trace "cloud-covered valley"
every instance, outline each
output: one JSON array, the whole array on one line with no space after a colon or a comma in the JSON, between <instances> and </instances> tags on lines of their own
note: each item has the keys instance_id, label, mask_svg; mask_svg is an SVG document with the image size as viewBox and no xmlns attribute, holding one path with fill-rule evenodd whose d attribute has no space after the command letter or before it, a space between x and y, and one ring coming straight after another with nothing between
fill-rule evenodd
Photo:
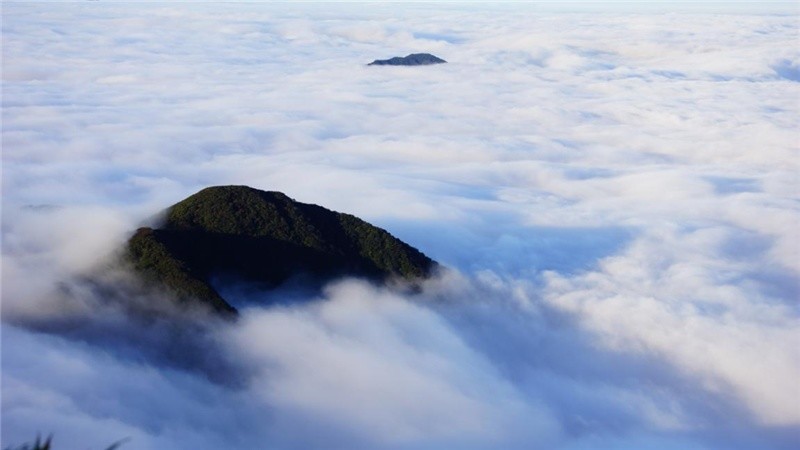
<instances>
[{"instance_id":1,"label":"cloud-covered valley","mask_svg":"<svg viewBox=\"0 0 800 450\"><path fill-rule=\"evenodd\" d=\"M2 447L29 442L39 433L53 433L55 448L102 448L127 437L122 449L275 448L554 448L789 449L800 441L800 246L797 15L543 13L531 5L261 4L88 4L5 3L2 8ZM335 282L320 293L242 293L228 286L243 312L237 322L190 320L185 324L133 319L79 279L105 265L135 229L157 212L208 185L249 185L356 215L386 229L451 269L415 293L402 293L354 279ZM367 67L369 61L423 51L445 58L449 64L423 67ZM121 285L131 282L126 273L113 273Z\"/></svg>"}]
</instances>

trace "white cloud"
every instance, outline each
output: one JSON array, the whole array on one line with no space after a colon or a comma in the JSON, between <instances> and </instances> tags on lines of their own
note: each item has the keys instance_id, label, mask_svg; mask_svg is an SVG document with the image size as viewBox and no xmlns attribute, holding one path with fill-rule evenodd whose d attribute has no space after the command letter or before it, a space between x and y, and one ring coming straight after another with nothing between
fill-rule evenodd
<instances>
[{"instance_id":1,"label":"white cloud","mask_svg":"<svg viewBox=\"0 0 800 450\"><path fill-rule=\"evenodd\" d=\"M729 231L722 229L687 231L663 229L641 238L624 253L602 260L599 269L572 279L566 279L556 274L548 274L545 299L558 307L574 313L577 319L596 332L603 345L618 349L632 349L644 352L654 352L674 362L675 366L698 377L709 389L728 392L743 399L759 421L769 425L788 425L800 422L800 411L795 400L799 394L795 376L800 360L797 310L792 299L773 298L767 293L769 287L741 280L742 274L758 268L728 260L720 260L714 249L725 245ZM796 295L796 286L784 286ZM783 282L795 283L791 278Z\"/></svg>"},{"instance_id":2,"label":"white cloud","mask_svg":"<svg viewBox=\"0 0 800 450\"><path fill-rule=\"evenodd\" d=\"M475 5L113 4L10 3L3 4L3 446L53 431L59 444L96 448L131 435L127 448L219 448L227 445L293 447L337 442L348 448L531 448L531 441L547 448L790 448L800 425L798 331L798 168L796 16L695 14L552 14L528 5ZM110 252L145 218L205 186L243 183L362 216L462 272L431 284L420 296L403 296L347 281L309 304L247 309L240 324L201 335L212 355L162 329L127 322L115 314L87 319L87 303L65 303L59 285L96 299L71 279ZM422 68L366 67L371 60L421 51L433 52L450 63ZM54 320L69 311L76 323Z\"/></svg>"},{"instance_id":3,"label":"white cloud","mask_svg":"<svg viewBox=\"0 0 800 450\"><path fill-rule=\"evenodd\" d=\"M522 433L533 444L549 441L558 428L542 408L522 400L513 385L504 380L486 360L468 347L440 316L402 298L350 282L330 288L329 301L305 307L247 312L243 324L233 332L234 345L244 358L259 361L259 367L253 378L254 390L279 407L326 422L381 445L433 441L471 443L513 442Z\"/></svg>"}]
</instances>

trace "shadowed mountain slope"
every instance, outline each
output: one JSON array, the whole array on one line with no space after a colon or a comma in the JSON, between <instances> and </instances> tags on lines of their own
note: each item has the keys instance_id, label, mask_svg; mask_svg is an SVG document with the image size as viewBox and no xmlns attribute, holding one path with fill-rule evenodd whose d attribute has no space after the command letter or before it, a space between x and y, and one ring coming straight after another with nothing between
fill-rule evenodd
<instances>
[{"instance_id":1,"label":"shadowed mountain slope","mask_svg":"<svg viewBox=\"0 0 800 450\"><path fill-rule=\"evenodd\" d=\"M207 188L168 208L162 225L156 228L141 228L128 240L127 255L135 270L147 280L160 285L182 300L198 300L221 312L236 312L214 287L213 283L218 280L232 280L247 283L260 289L271 289L289 280L301 279L308 283L317 284L342 276L357 276L379 281L398 279L410 281L419 280L429 276L437 264L422 253L383 230L351 215L332 211L316 205L297 202L282 193L263 191L244 186L222 186Z\"/></svg>"}]
</instances>

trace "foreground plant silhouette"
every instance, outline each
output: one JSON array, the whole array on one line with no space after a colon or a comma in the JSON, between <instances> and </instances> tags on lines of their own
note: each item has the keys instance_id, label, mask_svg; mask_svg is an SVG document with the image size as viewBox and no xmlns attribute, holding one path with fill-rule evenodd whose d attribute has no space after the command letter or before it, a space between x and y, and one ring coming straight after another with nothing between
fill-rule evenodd
<instances>
[{"instance_id":1,"label":"foreground plant silhouette","mask_svg":"<svg viewBox=\"0 0 800 450\"><path fill-rule=\"evenodd\" d=\"M23 444L19 446L15 447L11 446L5 448L4 450L52 450L52 433L42 442L41 436L37 435L36 439L33 444ZM104 450L114 450L118 449L121 445L128 441L131 438L125 438L118 441L105 448Z\"/></svg>"}]
</instances>

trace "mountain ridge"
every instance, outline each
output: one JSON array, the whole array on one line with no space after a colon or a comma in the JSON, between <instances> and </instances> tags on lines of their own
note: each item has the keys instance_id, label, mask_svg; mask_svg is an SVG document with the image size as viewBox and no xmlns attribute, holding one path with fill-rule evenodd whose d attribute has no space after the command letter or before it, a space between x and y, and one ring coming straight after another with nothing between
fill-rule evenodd
<instances>
[{"instance_id":1,"label":"mountain ridge","mask_svg":"<svg viewBox=\"0 0 800 450\"><path fill-rule=\"evenodd\" d=\"M385 230L374 226L352 215L333 211L317 205L298 202L280 192L260 190L245 186L216 186L203 189L166 209L160 226L139 228L128 241L126 256L136 272L147 281L162 286L181 301L198 300L220 314L236 314L236 309L214 288L214 281L222 278L236 279L267 291L299 277L321 283L340 277L355 276L381 282L397 280L413 283L431 276L438 264L416 249L393 236Z\"/></svg>"}]
</instances>

